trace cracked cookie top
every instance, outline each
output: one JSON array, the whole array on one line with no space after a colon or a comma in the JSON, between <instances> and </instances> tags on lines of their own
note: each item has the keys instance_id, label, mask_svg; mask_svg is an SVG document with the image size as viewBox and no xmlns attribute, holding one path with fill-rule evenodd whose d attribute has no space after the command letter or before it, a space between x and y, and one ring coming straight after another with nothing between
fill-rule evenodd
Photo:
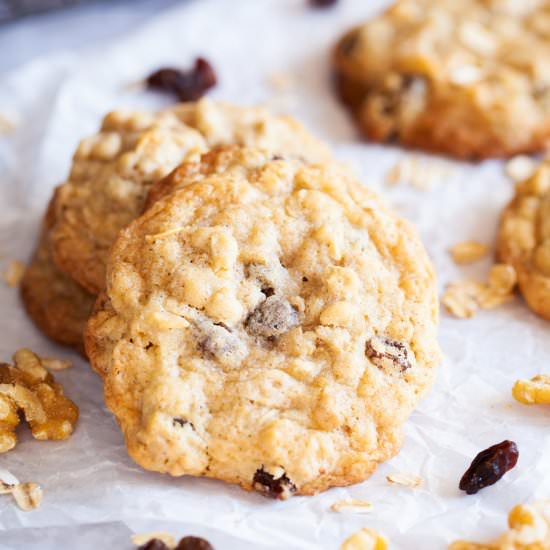
<instances>
[{"instance_id":1,"label":"cracked cookie top","mask_svg":"<svg viewBox=\"0 0 550 550\"><path fill-rule=\"evenodd\" d=\"M338 43L334 56L339 92L368 137L377 141L398 141L406 145L449 154L464 158L482 158L542 149L550 138L550 2L546 0L517 1L506 0L399 0L383 14L347 33Z\"/></svg>"},{"instance_id":2,"label":"cracked cookie top","mask_svg":"<svg viewBox=\"0 0 550 550\"><path fill-rule=\"evenodd\" d=\"M434 271L414 229L387 209L381 200L336 163L311 164L294 157L282 158L251 148L224 148L205 154L200 161L184 163L154 189L158 200L141 216L120 233L109 259L106 289L87 327L86 344L93 367L104 380L106 402L120 423L131 456L145 468L175 475L189 474L219 478L279 499L295 493L306 494L366 479L378 463L398 452L403 424L430 385L439 354L436 338L438 308Z\"/></svg>"},{"instance_id":3,"label":"cracked cookie top","mask_svg":"<svg viewBox=\"0 0 550 550\"><path fill-rule=\"evenodd\" d=\"M515 268L521 293L532 310L546 319L550 319L550 159L546 159L530 177L516 186L516 192L513 199L504 210L501 218L497 242L497 251L500 261L511 265Z\"/></svg>"},{"instance_id":4,"label":"cracked cookie top","mask_svg":"<svg viewBox=\"0 0 550 550\"><path fill-rule=\"evenodd\" d=\"M55 223L49 233L53 258L58 268L69 275L91 293L96 294L104 288L105 264L109 250L119 230L140 214L148 190L153 183L166 175L185 159L195 159L211 147L222 144L252 145L272 151L318 160L328 157L328 150L307 132L300 124L290 117L277 116L262 108L247 108L212 102L205 99L195 103L185 103L158 113L114 111L106 116L99 133L83 140L76 151L68 180L57 189L54 203Z\"/></svg>"}]
</instances>

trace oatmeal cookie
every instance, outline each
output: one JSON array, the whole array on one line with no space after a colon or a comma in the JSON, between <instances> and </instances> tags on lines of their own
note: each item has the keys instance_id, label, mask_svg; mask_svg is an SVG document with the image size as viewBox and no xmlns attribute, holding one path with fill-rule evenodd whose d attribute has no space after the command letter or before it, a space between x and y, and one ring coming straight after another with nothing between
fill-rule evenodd
<instances>
[{"instance_id":1,"label":"oatmeal cookie","mask_svg":"<svg viewBox=\"0 0 550 550\"><path fill-rule=\"evenodd\" d=\"M539 315L550 320L550 159L546 159L538 168L533 175L526 180L517 184L515 196L503 211L497 239L497 252L499 260L515 267L520 290L530 308Z\"/></svg>"},{"instance_id":2,"label":"oatmeal cookie","mask_svg":"<svg viewBox=\"0 0 550 550\"><path fill-rule=\"evenodd\" d=\"M470 0L400 0L378 17L349 31L337 44L333 58L339 94L368 138L380 142L396 140L404 145L469 159L505 156L542 149L550 140L550 1Z\"/></svg>"},{"instance_id":3,"label":"oatmeal cookie","mask_svg":"<svg viewBox=\"0 0 550 550\"><path fill-rule=\"evenodd\" d=\"M431 383L439 352L436 338L438 307L434 270L417 235L409 224L395 216L376 195L356 182L341 165L330 163L311 164L292 156L283 159L258 149L234 147L210 151L198 162L186 162L162 182L158 201L118 235L108 262L106 291L99 299L86 331L86 347L93 367L103 379L106 403L122 427L130 456L144 468L179 476L185 474L218 478L279 499L365 480L380 462L392 457L402 445L402 426Z\"/></svg>"},{"instance_id":4,"label":"oatmeal cookie","mask_svg":"<svg viewBox=\"0 0 550 550\"><path fill-rule=\"evenodd\" d=\"M140 214L149 187L157 180L166 175L184 159L193 159L214 145L225 144L253 145L273 151L299 155L316 160L328 157L327 149L307 133L303 127L291 118L272 115L262 108L244 108L202 100L196 103L183 104L159 113L127 112L113 112L106 116L99 133L81 142L75 154L69 180L58 188L55 204L55 222L49 234L54 261L59 269L73 278L90 293L96 294L104 287L105 263L109 250L119 230Z\"/></svg>"}]
</instances>

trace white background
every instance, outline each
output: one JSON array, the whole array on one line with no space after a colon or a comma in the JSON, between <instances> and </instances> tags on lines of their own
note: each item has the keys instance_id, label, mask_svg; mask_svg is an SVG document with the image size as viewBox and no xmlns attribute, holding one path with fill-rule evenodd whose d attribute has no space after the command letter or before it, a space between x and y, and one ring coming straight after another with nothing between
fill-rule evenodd
<instances>
[{"instance_id":1,"label":"white background","mask_svg":"<svg viewBox=\"0 0 550 550\"><path fill-rule=\"evenodd\" d=\"M42 354L72 358L77 367L57 375L82 412L78 428L70 440L59 443L33 441L23 428L19 447L0 458L0 465L24 481L40 481L46 494L41 508L28 514L17 510L8 496L0 497L0 549L131 548L129 533L168 529L176 535L195 534L207 537L217 549L336 549L351 532L368 525L386 534L395 549L443 550L454 538L488 539L504 530L506 512L516 503L550 496L550 411L515 404L509 390L517 378L550 371L548 324L532 315L520 300L467 321L453 320L443 311L440 338L445 357L433 391L408 422L406 444L398 457L380 467L370 480L354 487L332 490L315 497L273 502L212 480L171 478L142 471L128 459L115 421L102 405L101 383L79 357L50 343L35 330L23 312L16 291L0 283L0 359L7 360L16 349L25 345ZM166 0L136 4L103 4L24 21L0 30L0 70L11 69L0 81L0 112L18 121L17 132L0 138L0 271L13 258L27 260L35 241L40 217L53 187L66 176L77 140L96 130L102 115L110 109L125 106L155 107L164 104L158 96L124 90L125 86L164 64L187 66L198 53L208 57L217 68L220 84L211 96L243 104L268 102L275 108L293 113L320 137L332 143L337 157L350 162L363 182L382 191L399 212L417 224L439 272L440 285L467 276L483 278L489 270L490 258L470 268L456 268L446 253L450 245L471 238L492 244L499 212L514 190L497 160L477 165L453 163L454 174L426 193L407 186L385 187L384 175L404 153L396 148L361 144L347 116L333 97L330 84L329 49L343 30L376 12L385 2L378 0L342 0L335 9L313 11L301 0L196 0L182 4ZM521 452L518 466L494 486L470 497L457 490L458 481L476 452L504 439L515 439ZM368 516L331 513L330 504L345 497L367 499L376 507ZM417 474L426 480L423 488L414 490L387 484L384 477L395 470ZM283 72L293 79L292 93L276 94L268 83L270 74Z\"/></svg>"}]
</instances>

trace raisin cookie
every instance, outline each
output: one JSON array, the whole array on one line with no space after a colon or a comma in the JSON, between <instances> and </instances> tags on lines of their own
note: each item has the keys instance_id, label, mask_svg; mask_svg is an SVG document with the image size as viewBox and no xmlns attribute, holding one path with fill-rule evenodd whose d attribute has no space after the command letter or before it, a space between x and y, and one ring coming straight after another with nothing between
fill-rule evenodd
<instances>
[{"instance_id":1,"label":"raisin cookie","mask_svg":"<svg viewBox=\"0 0 550 550\"><path fill-rule=\"evenodd\" d=\"M378 197L357 182L337 163L310 164L295 157L282 158L254 148L225 148L205 154L200 162L186 162L163 182L159 200L119 234L109 258L106 287L86 328L86 348L93 367L103 379L106 403L121 425L131 457L146 469L178 475L211 476L282 500L293 494L313 494L333 486L347 485L366 479L380 462L392 457L401 446L403 424L430 385L440 355L436 338L438 307L434 270L414 229L390 212Z\"/></svg>"},{"instance_id":2,"label":"raisin cookie","mask_svg":"<svg viewBox=\"0 0 550 550\"><path fill-rule=\"evenodd\" d=\"M272 151L298 155L317 160L328 156L327 148L309 135L302 126L291 118L273 115L261 108L242 108L203 100L197 103L182 104L159 113L113 112L105 117L100 133L82 141L76 152L69 180L58 188L54 205L56 221L49 234L53 257L58 268L69 275L90 293L96 294L104 287L105 263L109 250L119 231L141 213L148 188L157 180L166 175L184 159L191 159L217 144L253 145Z\"/></svg>"},{"instance_id":3,"label":"raisin cookie","mask_svg":"<svg viewBox=\"0 0 550 550\"><path fill-rule=\"evenodd\" d=\"M540 150L550 141L550 1L473 0L400 0L378 17L348 32L338 43L333 57L339 94L368 138L382 142L395 140L405 145L468 159L495 157Z\"/></svg>"},{"instance_id":4,"label":"raisin cookie","mask_svg":"<svg viewBox=\"0 0 550 550\"><path fill-rule=\"evenodd\" d=\"M546 159L531 177L517 185L515 197L504 210L501 219L497 242L497 252L500 261L512 265L516 271L520 290L530 308L539 315L550 320L550 159Z\"/></svg>"}]
</instances>

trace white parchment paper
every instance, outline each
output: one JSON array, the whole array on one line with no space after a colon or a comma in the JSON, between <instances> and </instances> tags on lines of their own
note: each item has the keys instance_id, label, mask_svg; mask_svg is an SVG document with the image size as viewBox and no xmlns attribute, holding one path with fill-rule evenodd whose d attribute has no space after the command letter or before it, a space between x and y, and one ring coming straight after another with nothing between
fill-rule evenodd
<instances>
[{"instance_id":1,"label":"white parchment paper","mask_svg":"<svg viewBox=\"0 0 550 550\"><path fill-rule=\"evenodd\" d=\"M176 535L193 534L207 537L217 549L336 549L345 538L361 527L371 526L388 536L394 549L442 550L455 538L489 539L504 529L506 513L517 502L550 496L550 411L522 406L512 400L510 390L516 378L550 371L550 324L533 316L520 300L467 321L454 320L443 312L440 337L445 359L433 391L408 422L405 446L399 456L380 467L369 481L349 488L332 490L315 497L273 502L216 481L189 478L176 479L143 471L128 459L120 433L102 401L101 383L81 358L41 337L26 317L15 290L0 283L0 359L7 360L18 347L27 346L41 354L71 358L77 367L56 375L82 410L76 434L67 442L37 442L21 429L21 442L15 450L0 457L0 465L24 481L39 481L45 490L42 508L27 514L18 510L8 496L0 497L0 549L131 548L130 533L165 529ZM476 165L453 163L454 174L427 193L405 186L384 186L384 173L405 153L396 148L360 143L346 114L334 98L330 87L329 48L342 31L376 12L386 3L382 0L342 0L335 9L311 11L304 0L196 0L180 6L115 42L77 55L70 52L34 61L0 82L0 110L18 120L15 132L0 139L0 270L13 258L26 261L35 243L39 221L52 188L66 177L72 152L80 138L95 131L104 112L123 106L160 107L164 100L155 95L125 90L125 86L164 64L186 66L199 53L215 64L221 82L211 96L242 104L266 103L299 117L314 133L333 144L337 157L351 163L363 182L383 192L398 211L418 225L439 273L441 286L462 276L485 277L491 260L464 269L454 266L447 253L448 246L471 238L492 244L499 210L512 193L512 184L504 177L501 163L494 161ZM494 486L471 497L457 491L458 480L476 452L506 438L516 440L520 450L519 465ZM369 500L376 507L367 516L330 512L330 504L347 497ZM425 486L415 490L388 484L384 477L397 470L423 476ZM291 76L292 90L275 94L267 81L274 72Z\"/></svg>"}]
</instances>

